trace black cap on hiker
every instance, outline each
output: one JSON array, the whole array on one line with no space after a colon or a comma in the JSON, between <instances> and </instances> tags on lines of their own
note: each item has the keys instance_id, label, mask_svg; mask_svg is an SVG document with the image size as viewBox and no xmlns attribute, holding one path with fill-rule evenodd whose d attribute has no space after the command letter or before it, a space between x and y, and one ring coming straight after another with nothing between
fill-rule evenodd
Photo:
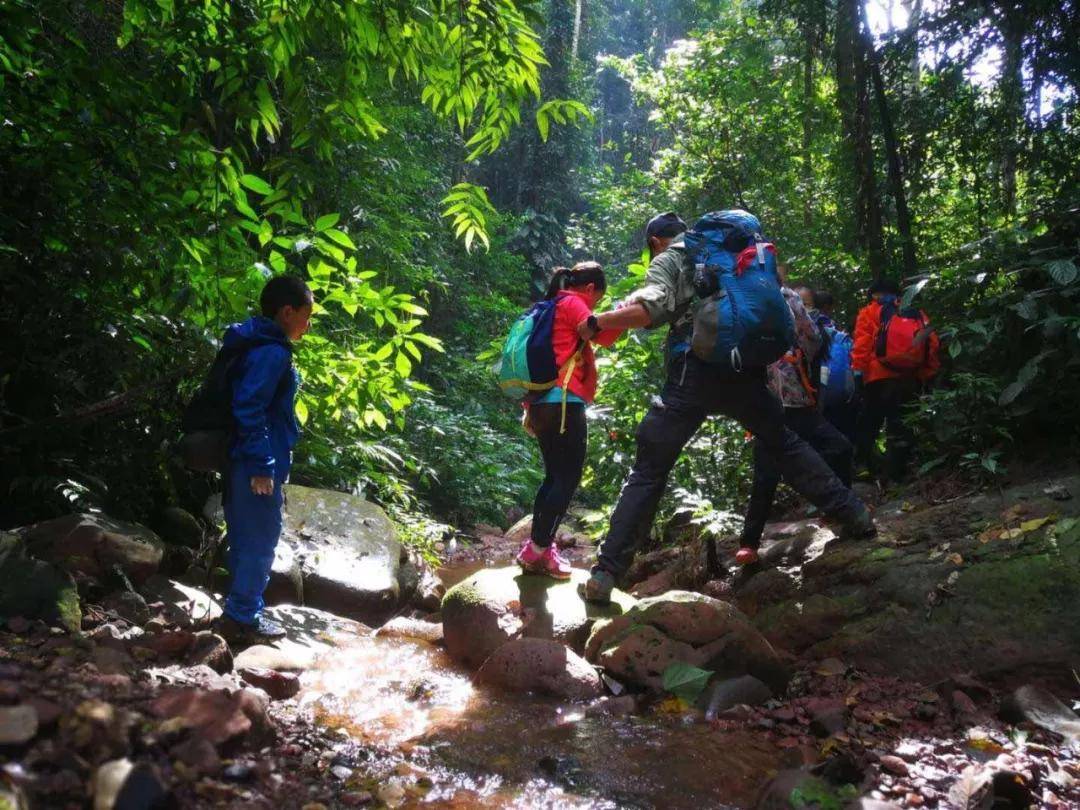
<instances>
[{"instance_id":1,"label":"black cap on hiker","mask_svg":"<svg viewBox=\"0 0 1080 810\"><path fill-rule=\"evenodd\" d=\"M869 294L876 294L899 295L900 291L900 286L895 280L887 278L878 278L873 281L869 288Z\"/></svg>"},{"instance_id":2,"label":"black cap on hiker","mask_svg":"<svg viewBox=\"0 0 1080 810\"><path fill-rule=\"evenodd\" d=\"M666 238L672 238L686 231L687 227L684 221L674 212L666 212L656 216L648 222L645 233L646 241L651 237Z\"/></svg>"}]
</instances>

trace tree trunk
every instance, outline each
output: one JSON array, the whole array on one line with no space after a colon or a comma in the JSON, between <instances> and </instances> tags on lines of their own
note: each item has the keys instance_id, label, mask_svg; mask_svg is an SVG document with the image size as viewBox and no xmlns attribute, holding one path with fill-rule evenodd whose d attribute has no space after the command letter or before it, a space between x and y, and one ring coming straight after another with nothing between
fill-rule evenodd
<instances>
[{"instance_id":1,"label":"tree trunk","mask_svg":"<svg viewBox=\"0 0 1080 810\"><path fill-rule=\"evenodd\" d=\"M814 33L808 29L804 33L807 38L807 45L804 57L803 78L802 144L802 163L801 168L802 186L803 218L804 226L808 227L812 224L813 180L812 150L814 91L814 61L816 53L816 45Z\"/></svg>"},{"instance_id":2,"label":"tree trunk","mask_svg":"<svg viewBox=\"0 0 1080 810\"><path fill-rule=\"evenodd\" d=\"M572 41L571 58L576 61L579 51L580 36L582 21L584 0L575 0L575 9L573 30Z\"/></svg>"},{"instance_id":3,"label":"tree trunk","mask_svg":"<svg viewBox=\"0 0 1080 810\"><path fill-rule=\"evenodd\" d=\"M871 73L887 156L888 177L897 212L897 226L900 236L902 247L904 276L909 277L916 275L918 271L917 260L906 196L900 154L892 118L888 103L879 59L870 37L870 30L864 7L860 5L862 9L863 33L861 38Z\"/></svg>"},{"instance_id":4,"label":"tree trunk","mask_svg":"<svg viewBox=\"0 0 1080 810\"><path fill-rule=\"evenodd\" d=\"M1019 11L1005 16L1002 33L1005 42L1003 70L1001 80L1003 111L1005 122L1001 170L1002 199L1005 212L1011 219L1017 214L1017 164L1021 146L1020 141L1023 128L1025 108L1022 77L1024 36Z\"/></svg>"},{"instance_id":5,"label":"tree trunk","mask_svg":"<svg viewBox=\"0 0 1080 810\"><path fill-rule=\"evenodd\" d=\"M859 25L859 0L840 0L837 10L835 40L837 95L843 130L843 152L853 181L841 187L842 198L838 200L841 210L850 209L852 200L845 197L854 197L854 221L855 243L866 251L871 272L875 279L883 276L886 271L880 202L876 182L872 141L866 61L860 44Z\"/></svg>"}]
</instances>

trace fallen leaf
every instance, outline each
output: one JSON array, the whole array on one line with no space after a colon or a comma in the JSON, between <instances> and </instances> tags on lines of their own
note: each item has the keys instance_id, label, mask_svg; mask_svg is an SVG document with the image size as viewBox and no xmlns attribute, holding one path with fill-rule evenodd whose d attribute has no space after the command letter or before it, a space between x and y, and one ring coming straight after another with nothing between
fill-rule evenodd
<instances>
[{"instance_id":1,"label":"fallen leaf","mask_svg":"<svg viewBox=\"0 0 1080 810\"><path fill-rule=\"evenodd\" d=\"M988 737L977 736L969 739L966 744L968 747L979 751L996 755L1005 753L1006 749L1001 745Z\"/></svg>"},{"instance_id":2,"label":"fallen leaf","mask_svg":"<svg viewBox=\"0 0 1080 810\"><path fill-rule=\"evenodd\" d=\"M910 512L915 511L916 507L914 504L908 501L903 501L900 508L902 512Z\"/></svg>"},{"instance_id":3,"label":"fallen leaf","mask_svg":"<svg viewBox=\"0 0 1080 810\"><path fill-rule=\"evenodd\" d=\"M656 707L656 712L660 714L677 715L685 714L690 708L686 702L676 696L671 696L659 702Z\"/></svg>"},{"instance_id":4,"label":"fallen leaf","mask_svg":"<svg viewBox=\"0 0 1080 810\"><path fill-rule=\"evenodd\" d=\"M842 675L846 672L847 666L837 658L831 657L825 659L818 663L814 670L816 674L828 677Z\"/></svg>"},{"instance_id":5,"label":"fallen leaf","mask_svg":"<svg viewBox=\"0 0 1080 810\"><path fill-rule=\"evenodd\" d=\"M987 769L978 765L971 765L964 770L950 789L948 795L950 804L960 810L966 810L979 802L989 786L992 778L992 773Z\"/></svg>"},{"instance_id":6,"label":"fallen leaf","mask_svg":"<svg viewBox=\"0 0 1080 810\"><path fill-rule=\"evenodd\" d=\"M1053 520L1053 516L1047 516L1026 521L1020 524L1019 528L1022 532L1027 533L1035 531L1041 528L1045 525Z\"/></svg>"},{"instance_id":7,"label":"fallen leaf","mask_svg":"<svg viewBox=\"0 0 1080 810\"><path fill-rule=\"evenodd\" d=\"M963 564L963 557L958 553L955 552L948 555L946 559L950 562L958 566Z\"/></svg>"},{"instance_id":8,"label":"fallen leaf","mask_svg":"<svg viewBox=\"0 0 1080 810\"><path fill-rule=\"evenodd\" d=\"M999 537L1003 540L1012 540L1020 537L1025 533L1019 527L1002 531Z\"/></svg>"},{"instance_id":9,"label":"fallen leaf","mask_svg":"<svg viewBox=\"0 0 1080 810\"><path fill-rule=\"evenodd\" d=\"M946 581L946 585L949 586L954 585L958 581L959 577L959 571L954 571L949 574Z\"/></svg>"},{"instance_id":10,"label":"fallen leaf","mask_svg":"<svg viewBox=\"0 0 1080 810\"><path fill-rule=\"evenodd\" d=\"M833 737L826 740L821 749L820 753L822 757L826 757L840 746L840 741Z\"/></svg>"},{"instance_id":11,"label":"fallen leaf","mask_svg":"<svg viewBox=\"0 0 1080 810\"><path fill-rule=\"evenodd\" d=\"M989 542L1000 534L1000 527L994 527L996 528L987 529L981 532L978 536L979 542L984 544Z\"/></svg>"}]
</instances>

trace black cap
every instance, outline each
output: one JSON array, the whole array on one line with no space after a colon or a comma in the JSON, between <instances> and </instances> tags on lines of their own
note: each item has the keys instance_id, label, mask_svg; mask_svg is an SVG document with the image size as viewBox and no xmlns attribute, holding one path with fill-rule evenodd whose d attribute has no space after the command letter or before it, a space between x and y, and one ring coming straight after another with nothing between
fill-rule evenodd
<instances>
[{"instance_id":1,"label":"black cap","mask_svg":"<svg viewBox=\"0 0 1080 810\"><path fill-rule=\"evenodd\" d=\"M878 278L869 286L869 293L872 295L878 293L892 295L899 295L900 291L900 286L895 280L888 278Z\"/></svg>"},{"instance_id":2,"label":"black cap","mask_svg":"<svg viewBox=\"0 0 1080 810\"><path fill-rule=\"evenodd\" d=\"M688 226L675 212L666 212L653 217L648 223L645 231L647 241L650 237L667 238L672 238L686 231Z\"/></svg>"}]
</instances>

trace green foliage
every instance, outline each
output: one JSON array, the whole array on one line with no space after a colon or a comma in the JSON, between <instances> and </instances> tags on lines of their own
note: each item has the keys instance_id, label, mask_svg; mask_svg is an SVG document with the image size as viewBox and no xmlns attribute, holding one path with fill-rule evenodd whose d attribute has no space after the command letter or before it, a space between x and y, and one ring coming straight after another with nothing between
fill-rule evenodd
<instances>
[{"instance_id":1,"label":"green foliage","mask_svg":"<svg viewBox=\"0 0 1080 810\"><path fill-rule=\"evenodd\" d=\"M714 673L682 662L675 662L668 666L663 673L662 681L663 689L689 704L693 704L697 699Z\"/></svg>"},{"instance_id":2,"label":"green foliage","mask_svg":"<svg viewBox=\"0 0 1080 810\"><path fill-rule=\"evenodd\" d=\"M490 249L490 242L486 232L487 218L495 212L484 189L469 183L458 183L442 201L447 206L443 213L443 217L452 218L456 236L464 238L467 251L471 251L474 240L478 235L486 248Z\"/></svg>"},{"instance_id":3,"label":"green foliage","mask_svg":"<svg viewBox=\"0 0 1080 810\"><path fill-rule=\"evenodd\" d=\"M1 429L16 431L17 445L5 442L3 486L13 492L57 492L54 507L37 500L34 511L95 505L143 516L187 486L168 460L180 408L209 361L219 329L249 313L267 276L286 272L303 274L317 295L315 328L299 347L297 359L305 381L297 410L307 434L298 452L297 476L345 488L374 486L379 497L407 502L416 464L398 437L410 402L428 390L415 373L424 356L444 348L423 326L444 258L462 259L438 226L438 204L454 170L453 139L438 134L438 122L452 122L477 154L503 143L525 100L537 98L544 57L531 25L529 0L373 5L338 2L89 2L13 0L0 11L0 76L6 102L0 156L6 191L0 203L0 258L4 296L0 321L6 336ZM118 418L89 417L91 430L73 434L84 421L63 416L59 435L35 424L127 392ZM473 186L464 240L489 242L490 206ZM437 233L435 244L418 247L418 230ZM34 459L13 475L17 455ZM134 454L114 452L137 442ZM422 102L433 111L416 118Z\"/></svg>"}]
</instances>

